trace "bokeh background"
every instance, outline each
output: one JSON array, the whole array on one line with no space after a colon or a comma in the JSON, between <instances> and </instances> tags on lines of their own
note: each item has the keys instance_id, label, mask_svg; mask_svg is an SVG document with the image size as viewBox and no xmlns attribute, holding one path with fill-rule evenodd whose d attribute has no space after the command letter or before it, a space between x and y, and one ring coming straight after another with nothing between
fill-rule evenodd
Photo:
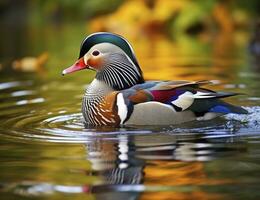
<instances>
[{"instance_id":1,"label":"bokeh background","mask_svg":"<svg viewBox=\"0 0 260 200\"><path fill-rule=\"evenodd\" d=\"M173 71L171 66L192 65L210 65L211 74L221 73L223 65L229 65L233 58L248 59L247 55L259 54L259 24L260 2L256 0L245 1L241 0L184 0L180 1L164 0L79 0L72 1L66 0L53 1L49 0L1 0L0 5L0 25L1 29L0 48L0 62L1 70L16 71L36 71L40 73L47 71L49 75L57 76L57 72L74 62L78 55L80 43L88 34L99 31L108 31L120 34L129 40L135 50L140 63L144 70L146 78L172 78L178 73L185 74L185 68L177 68ZM258 41L258 48L250 48L250 44ZM29 59L32 57L37 60ZM200 74L198 70L197 77Z\"/></svg>"}]
</instances>

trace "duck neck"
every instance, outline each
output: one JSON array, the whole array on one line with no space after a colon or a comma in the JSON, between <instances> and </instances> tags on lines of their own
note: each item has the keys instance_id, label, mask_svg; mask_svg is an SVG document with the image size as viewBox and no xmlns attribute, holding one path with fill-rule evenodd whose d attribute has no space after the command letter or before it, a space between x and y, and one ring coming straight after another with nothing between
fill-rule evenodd
<instances>
[{"instance_id":1,"label":"duck neck","mask_svg":"<svg viewBox=\"0 0 260 200\"><path fill-rule=\"evenodd\" d=\"M103 81L102 80L94 79L88 87L85 94L86 97L95 98L100 97L98 98L103 97L109 93L113 91L114 91L113 88L108 85Z\"/></svg>"},{"instance_id":2,"label":"duck neck","mask_svg":"<svg viewBox=\"0 0 260 200\"><path fill-rule=\"evenodd\" d=\"M105 64L104 65L96 74L96 79L104 82L109 86L115 90L118 90L116 91L127 89L137 84L139 84L144 83L144 79L142 75L142 72L138 64L134 64L132 60L126 55L117 53L118 54L110 54L110 57L105 60Z\"/></svg>"}]
</instances>

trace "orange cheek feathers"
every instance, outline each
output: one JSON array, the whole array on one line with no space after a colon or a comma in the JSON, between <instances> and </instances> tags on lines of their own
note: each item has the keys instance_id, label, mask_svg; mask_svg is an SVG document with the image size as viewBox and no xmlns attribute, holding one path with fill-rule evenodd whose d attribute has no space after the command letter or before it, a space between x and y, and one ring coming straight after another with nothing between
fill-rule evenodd
<instances>
[{"instance_id":1,"label":"orange cheek feathers","mask_svg":"<svg viewBox=\"0 0 260 200\"><path fill-rule=\"evenodd\" d=\"M96 69L100 69L102 65L102 60L99 58L90 58L89 60L88 58L87 64L93 68Z\"/></svg>"}]
</instances>

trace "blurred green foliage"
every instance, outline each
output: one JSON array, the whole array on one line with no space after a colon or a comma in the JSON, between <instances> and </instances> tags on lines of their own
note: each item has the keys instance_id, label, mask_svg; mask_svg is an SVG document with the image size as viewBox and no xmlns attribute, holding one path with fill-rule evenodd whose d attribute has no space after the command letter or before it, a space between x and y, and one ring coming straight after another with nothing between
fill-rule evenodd
<instances>
[{"instance_id":1,"label":"blurred green foliage","mask_svg":"<svg viewBox=\"0 0 260 200\"><path fill-rule=\"evenodd\" d=\"M246 11L249 15L257 17L259 17L260 13L260 1L258 0L252 0L248 1L244 0L236 0L232 2L234 3L233 4L234 8L238 8Z\"/></svg>"},{"instance_id":2,"label":"blurred green foliage","mask_svg":"<svg viewBox=\"0 0 260 200\"><path fill-rule=\"evenodd\" d=\"M203 21L208 17L208 13L211 13L213 9L215 4L216 4L217 0L198 0L194 1L190 1L190 2L179 14L176 20L175 19L174 28L176 30L187 30L188 28L198 24L202 21Z\"/></svg>"},{"instance_id":3,"label":"blurred green foliage","mask_svg":"<svg viewBox=\"0 0 260 200\"><path fill-rule=\"evenodd\" d=\"M58 22L63 20L72 21L82 21L97 16L115 12L121 5L133 0L72 0L74 1L68 0L25 0L21 1L17 0L1 0L0 2L1 20L11 20L10 12L19 17L23 17L26 16L28 23L36 24L44 21ZM183 0L187 5L175 15L174 22L174 27L178 30L183 30L199 22L207 20L217 4L226 4L229 8L231 13L235 10L240 10L246 13L247 16L253 20L260 14L260 0L254 0L246 1L244 0ZM167 1L160 0L139 0L144 2L152 10L154 5L162 4ZM16 12L22 10L25 12ZM175 0L171 2L174 4ZM11 6L14 9L10 9ZM142 12L141 8L139 12Z\"/></svg>"},{"instance_id":4,"label":"blurred green foliage","mask_svg":"<svg viewBox=\"0 0 260 200\"><path fill-rule=\"evenodd\" d=\"M173 38L177 38L174 34L179 34L178 39L184 41L194 41L190 38L187 38L185 33L200 33L204 31L204 37L200 37L202 41L209 41L210 34L225 28L229 26L247 28L259 18L260 8L260 0L254 0L247 1L243 0L72 0L22 0L0 0L0 24L1 28L0 47L0 58L15 58L30 55L35 52L34 56L38 55L47 49L56 55L63 54L50 60L54 66L59 61L61 57L72 59L76 56L70 52L78 52L78 46L74 44L79 44L88 32L103 31L108 31L117 32L131 39L134 35L142 36L142 34L152 35L155 33L163 33L167 32ZM221 5L228 17L220 11L219 18L216 17L216 6ZM191 45L187 49L194 49ZM239 36L237 40L243 40ZM26 42L25 38L30 38Z\"/></svg>"},{"instance_id":5,"label":"blurred green foliage","mask_svg":"<svg viewBox=\"0 0 260 200\"><path fill-rule=\"evenodd\" d=\"M84 19L86 19L94 16L100 14L111 12L117 8L122 2L122 0L72 0L74 1L68 0L59 0L55 1L49 0L38 0L34 1L30 1L30 3L33 7L32 6L32 10L36 11L36 12L40 10L46 14L53 17L61 17L67 20Z\"/></svg>"}]
</instances>

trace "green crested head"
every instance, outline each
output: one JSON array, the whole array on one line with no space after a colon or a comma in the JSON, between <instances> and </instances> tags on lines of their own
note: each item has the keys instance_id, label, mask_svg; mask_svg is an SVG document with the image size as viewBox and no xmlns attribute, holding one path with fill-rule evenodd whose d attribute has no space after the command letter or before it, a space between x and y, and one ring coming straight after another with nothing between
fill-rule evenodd
<instances>
[{"instance_id":1,"label":"green crested head","mask_svg":"<svg viewBox=\"0 0 260 200\"><path fill-rule=\"evenodd\" d=\"M127 40L121 36L117 34L106 32L96 32L98 33L94 33L86 37L81 44L79 58L83 57L94 45L102 43L110 43L115 45L122 49L126 54L132 61L135 65L139 67L139 65L135 56L133 49Z\"/></svg>"},{"instance_id":2,"label":"green crested head","mask_svg":"<svg viewBox=\"0 0 260 200\"><path fill-rule=\"evenodd\" d=\"M128 88L140 83L144 82L141 69L140 68L134 53L133 49L127 40L121 36L116 34L105 32L99 32L90 35L84 39L81 45L80 50L79 59L74 65L69 68L64 70L63 74L69 73L83 69L91 69L97 71L96 78L103 81L115 90L119 90Z\"/></svg>"}]
</instances>

